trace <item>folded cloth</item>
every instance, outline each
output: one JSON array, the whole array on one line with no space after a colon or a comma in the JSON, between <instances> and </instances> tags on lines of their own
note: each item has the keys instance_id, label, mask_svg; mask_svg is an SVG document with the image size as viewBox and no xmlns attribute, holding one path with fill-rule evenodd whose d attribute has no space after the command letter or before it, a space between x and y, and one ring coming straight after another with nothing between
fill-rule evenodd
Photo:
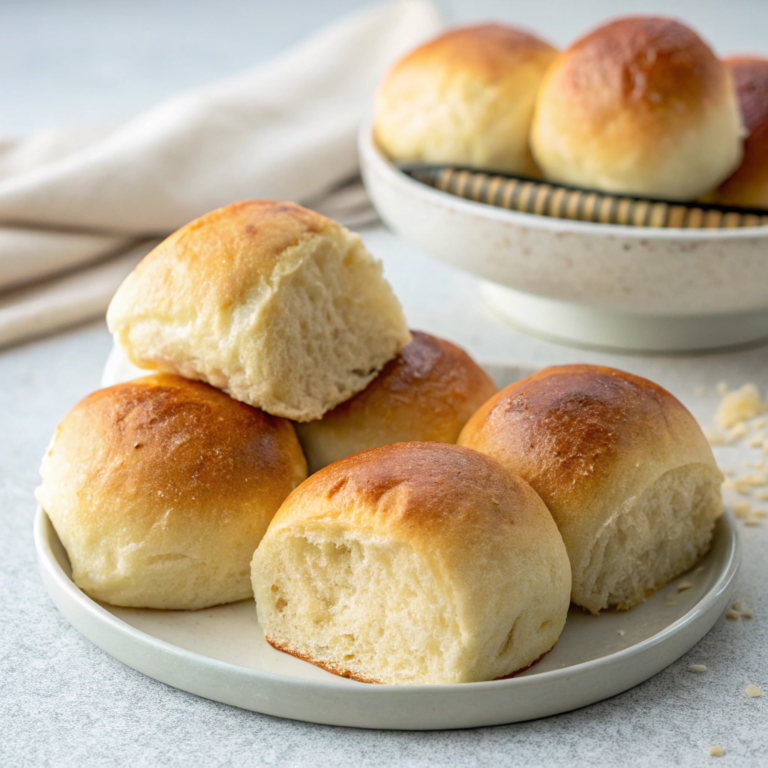
<instances>
[{"instance_id":1,"label":"folded cloth","mask_svg":"<svg viewBox=\"0 0 768 768\"><path fill-rule=\"evenodd\" d=\"M357 226L370 220L371 213L358 185L344 183L357 176L356 130L370 104L377 83L393 60L440 30L439 13L429 0L403 0L359 13L317 33L276 60L230 80L178 96L122 124L98 128L52 131L24 140L0 142L0 310L0 346L103 314L120 281L151 246L151 238L163 237L202 213L239 199L264 198L298 201Z\"/></svg>"}]
</instances>

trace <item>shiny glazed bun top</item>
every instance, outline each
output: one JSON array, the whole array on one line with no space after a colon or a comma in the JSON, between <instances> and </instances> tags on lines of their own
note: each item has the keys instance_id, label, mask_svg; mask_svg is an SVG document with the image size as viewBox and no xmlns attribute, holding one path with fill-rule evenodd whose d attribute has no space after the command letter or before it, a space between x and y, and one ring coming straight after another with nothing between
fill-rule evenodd
<instances>
[{"instance_id":1,"label":"shiny glazed bun top","mask_svg":"<svg viewBox=\"0 0 768 768\"><path fill-rule=\"evenodd\" d=\"M619 19L592 31L561 54L547 72L539 92L531 133L532 154L547 178L570 184L621 193L672 199L689 199L703 194L735 170L742 156L742 131L741 120L730 72L698 35L680 22L668 18L639 16Z\"/></svg>"},{"instance_id":2,"label":"shiny glazed bun top","mask_svg":"<svg viewBox=\"0 0 768 768\"><path fill-rule=\"evenodd\" d=\"M708 443L694 417L676 398L655 383L623 371L596 365L568 365L547 368L515 383L496 394L474 414L461 433L459 444L485 453L528 481L543 499L555 519L569 553L573 576L572 601L595 613L610 606L630 608L688 568L708 549L715 521L722 511L721 476Z\"/></svg>"},{"instance_id":3,"label":"shiny glazed bun top","mask_svg":"<svg viewBox=\"0 0 768 768\"><path fill-rule=\"evenodd\" d=\"M743 160L736 172L720 186L714 198L720 204L768 209L768 59L756 57L733 57L725 60L733 75L747 135L745 140Z\"/></svg>"},{"instance_id":4,"label":"shiny glazed bun top","mask_svg":"<svg viewBox=\"0 0 768 768\"><path fill-rule=\"evenodd\" d=\"M503 24L485 24L451 30L415 50L394 66L384 79L377 94L374 133L381 146L394 160L457 164L521 174L535 173L528 146L528 134L537 90L544 72L558 52L549 44L524 31Z\"/></svg>"},{"instance_id":5,"label":"shiny glazed bun top","mask_svg":"<svg viewBox=\"0 0 768 768\"><path fill-rule=\"evenodd\" d=\"M107 322L116 342L136 366L206 381L234 397L271 414L300 421L315 419L364 388L410 339L402 309L382 273L382 265L368 253L357 235L318 213L289 202L252 200L234 203L207 214L179 229L149 253L119 287L108 309Z\"/></svg>"},{"instance_id":6,"label":"shiny glazed bun top","mask_svg":"<svg viewBox=\"0 0 768 768\"><path fill-rule=\"evenodd\" d=\"M41 466L42 483L36 494L64 545L71 563L74 583L92 597L115 605L164 609L195 609L250 597L249 560L281 502L306 476L306 464L291 423L244 404L205 384L161 373L96 391L77 404L57 427Z\"/></svg>"},{"instance_id":7,"label":"shiny glazed bun top","mask_svg":"<svg viewBox=\"0 0 768 768\"><path fill-rule=\"evenodd\" d=\"M455 443L462 428L470 417L496 390L492 380L468 354L456 345L424 332L411 331L412 340L394 360L390 361L365 390L327 413L319 420L297 424L296 428L311 472L354 453L383 445L409 441L430 441Z\"/></svg>"}]
</instances>

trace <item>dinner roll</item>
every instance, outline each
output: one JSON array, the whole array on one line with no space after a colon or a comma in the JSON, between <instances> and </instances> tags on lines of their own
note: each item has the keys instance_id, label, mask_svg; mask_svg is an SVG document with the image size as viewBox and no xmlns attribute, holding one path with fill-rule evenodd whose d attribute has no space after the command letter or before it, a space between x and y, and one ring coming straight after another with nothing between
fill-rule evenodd
<instances>
[{"instance_id":1,"label":"dinner roll","mask_svg":"<svg viewBox=\"0 0 768 768\"><path fill-rule=\"evenodd\" d=\"M543 74L558 52L552 46L521 30L503 24L485 24L452 30L418 48L402 60L387 74L377 93L374 132L379 145L393 160L444 163L529 175L536 173L528 146L528 136L537 90Z\"/></svg>"},{"instance_id":2,"label":"dinner roll","mask_svg":"<svg viewBox=\"0 0 768 768\"><path fill-rule=\"evenodd\" d=\"M738 166L742 153L742 124L730 73L701 38L683 24L669 18L629 17L606 24L576 42L553 63L541 84L532 125L531 144L534 157L547 178L572 185L648 197L683 200L700 196L724 179Z\"/></svg>"},{"instance_id":3,"label":"dinner roll","mask_svg":"<svg viewBox=\"0 0 768 768\"><path fill-rule=\"evenodd\" d=\"M465 426L458 444L484 452L527 480L544 500L558 525L569 554L573 576L572 601L594 613L611 606L627 610L688 569L708 550L715 521L722 511L721 479L710 447L695 419L678 400L654 383L628 373L600 366L569 365L547 368L504 389L488 401Z\"/></svg>"},{"instance_id":4,"label":"dinner roll","mask_svg":"<svg viewBox=\"0 0 768 768\"><path fill-rule=\"evenodd\" d=\"M196 609L251 597L249 561L281 502L306 476L306 464L291 423L236 401L208 385L161 373L96 391L76 405L57 428L41 465L42 484L35 492L68 554L74 583L91 597L114 605L158 609Z\"/></svg>"},{"instance_id":5,"label":"dinner roll","mask_svg":"<svg viewBox=\"0 0 768 768\"><path fill-rule=\"evenodd\" d=\"M747 134L744 147L744 156L741 164L734 174L722 184L715 194L714 201L725 205L768 209L768 59L753 57L736 57L725 60L733 75Z\"/></svg>"},{"instance_id":6,"label":"dinner roll","mask_svg":"<svg viewBox=\"0 0 768 768\"><path fill-rule=\"evenodd\" d=\"M276 515L253 558L252 571L259 619L269 644L339 675L363 681L395 684L472 682L511 675L533 664L553 647L564 625L569 604L570 568L562 539L546 507L529 485L484 455L453 445L415 442L371 449L341 460L316 473L291 494Z\"/></svg>"},{"instance_id":7,"label":"dinner roll","mask_svg":"<svg viewBox=\"0 0 768 768\"><path fill-rule=\"evenodd\" d=\"M315 419L364 388L410 339L401 307L383 277L381 265L366 251L359 237L329 219L292 203L246 201L223 207L183 227L153 250L121 285L110 306L106 320L117 341L134 365L203 380L241 400L275 415L301 421Z\"/></svg>"},{"instance_id":8,"label":"dinner roll","mask_svg":"<svg viewBox=\"0 0 768 768\"><path fill-rule=\"evenodd\" d=\"M452 343L423 332L411 331L412 340L397 358L389 362L365 390L324 415L321 420L297 424L297 430L311 473L335 461L362 450L404 441L429 441L455 443L463 426L470 417L496 390L492 380L462 349Z\"/></svg>"}]
</instances>

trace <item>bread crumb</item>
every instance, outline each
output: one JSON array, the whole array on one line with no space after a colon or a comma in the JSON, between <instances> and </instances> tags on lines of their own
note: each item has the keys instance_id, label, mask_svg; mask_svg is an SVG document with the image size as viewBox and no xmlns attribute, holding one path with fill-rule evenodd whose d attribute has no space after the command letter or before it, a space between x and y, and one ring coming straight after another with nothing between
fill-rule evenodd
<instances>
[{"instance_id":1,"label":"bread crumb","mask_svg":"<svg viewBox=\"0 0 768 768\"><path fill-rule=\"evenodd\" d=\"M690 671L698 673L707 672L707 667L702 664L691 664L688 668Z\"/></svg>"},{"instance_id":2,"label":"bread crumb","mask_svg":"<svg viewBox=\"0 0 768 768\"><path fill-rule=\"evenodd\" d=\"M732 610L738 613L740 618L750 620L754 618L754 614L750 608L743 602L737 600L731 606Z\"/></svg>"},{"instance_id":3,"label":"bread crumb","mask_svg":"<svg viewBox=\"0 0 768 768\"><path fill-rule=\"evenodd\" d=\"M713 745L708 747L706 751L709 756L719 757L723 755L723 751L721 747L717 745Z\"/></svg>"},{"instance_id":4,"label":"bread crumb","mask_svg":"<svg viewBox=\"0 0 768 768\"><path fill-rule=\"evenodd\" d=\"M749 697L756 698L761 696L761 690L756 686L751 684L746 686L745 692Z\"/></svg>"},{"instance_id":5,"label":"bread crumb","mask_svg":"<svg viewBox=\"0 0 768 768\"><path fill-rule=\"evenodd\" d=\"M702 565L700 566L699 566L694 570L691 572L694 574L700 573L700 572L704 571L705 567Z\"/></svg>"},{"instance_id":6,"label":"bread crumb","mask_svg":"<svg viewBox=\"0 0 768 768\"><path fill-rule=\"evenodd\" d=\"M761 429L765 427L767 423L765 418L758 418L754 423L754 427L758 429Z\"/></svg>"},{"instance_id":7,"label":"bread crumb","mask_svg":"<svg viewBox=\"0 0 768 768\"><path fill-rule=\"evenodd\" d=\"M745 467L749 469L764 470L764 461L759 461L757 462L745 462Z\"/></svg>"},{"instance_id":8,"label":"bread crumb","mask_svg":"<svg viewBox=\"0 0 768 768\"><path fill-rule=\"evenodd\" d=\"M748 442L748 446L753 448L757 448L762 446L765 438L762 434L751 438Z\"/></svg>"},{"instance_id":9,"label":"bread crumb","mask_svg":"<svg viewBox=\"0 0 768 768\"><path fill-rule=\"evenodd\" d=\"M737 612L733 610L729 610L726 614L726 619L734 621L738 621L740 618L740 614Z\"/></svg>"},{"instance_id":10,"label":"bread crumb","mask_svg":"<svg viewBox=\"0 0 768 768\"><path fill-rule=\"evenodd\" d=\"M625 635L625 630L618 630L617 633L618 635L623 636Z\"/></svg>"},{"instance_id":11,"label":"bread crumb","mask_svg":"<svg viewBox=\"0 0 768 768\"><path fill-rule=\"evenodd\" d=\"M727 477L731 477L736 475L737 473L735 469L731 468L724 468L726 469L721 469L722 474Z\"/></svg>"},{"instance_id":12,"label":"bread crumb","mask_svg":"<svg viewBox=\"0 0 768 768\"><path fill-rule=\"evenodd\" d=\"M735 426L729 431L728 436L731 442L737 441L744 437L748 434L748 427L744 421L740 421L735 424Z\"/></svg>"},{"instance_id":13,"label":"bread crumb","mask_svg":"<svg viewBox=\"0 0 768 768\"><path fill-rule=\"evenodd\" d=\"M736 479L737 486L740 483L758 487L763 487L768 485L768 475L764 472L754 472L743 476Z\"/></svg>"},{"instance_id":14,"label":"bread crumb","mask_svg":"<svg viewBox=\"0 0 768 768\"><path fill-rule=\"evenodd\" d=\"M687 581L677 584L677 588L678 592L681 592L690 588L694 586L693 582Z\"/></svg>"},{"instance_id":15,"label":"bread crumb","mask_svg":"<svg viewBox=\"0 0 768 768\"><path fill-rule=\"evenodd\" d=\"M708 430L703 431L708 442L713 446L726 444L726 440L722 433L715 430Z\"/></svg>"},{"instance_id":16,"label":"bread crumb","mask_svg":"<svg viewBox=\"0 0 768 768\"><path fill-rule=\"evenodd\" d=\"M697 385L693 390L695 395L699 397L703 396L704 395L706 390L704 386L702 385Z\"/></svg>"},{"instance_id":17,"label":"bread crumb","mask_svg":"<svg viewBox=\"0 0 768 768\"><path fill-rule=\"evenodd\" d=\"M737 518L741 519L745 519L749 514L751 510L751 505L747 502L739 501L741 502L735 502L732 506L734 514Z\"/></svg>"},{"instance_id":18,"label":"bread crumb","mask_svg":"<svg viewBox=\"0 0 768 768\"><path fill-rule=\"evenodd\" d=\"M735 481L730 479L726 479L722 484L722 488L725 489L735 489L736 485Z\"/></svg>"},{"instance_id":19,"label":"bread crumb","mask_svg":"<svg viewBox=\"0 0 768 768\"><path fill-rule=\"evenodd\" d=\"M752 492L752 486L744 481L740 478L733 482L733 489L741 495L750 495Z\"/></svg>"},{"instance_id":20,"label":"bread crumb","mask_svg":"<svg viewBox=\"0 0 768 768\"><path fill-rule=\"evenodd\" d=\"M728 388L727 382L722 381L717 384L716 389L717 393L721 395L727 394Z\"/></svg>"},{"instance_id":21,"label":"bread crumb","mask_svg":"<svg viewBox=\"0 0 768 768\"><path fill-rule=\"evenodd\" d=\"M677 604L677 601L670 596L667 596L664 601L664 604L668 606L673 606Z\"/></svg>"},{"instance_id":22,"label":"bread crumb","mask_svg":"<svg viewBox=\"0 0 768 768\"><path fill-rule=\"evenodd\" d=\"M722 427L727 429L741 423L746 435L747 429L743 422L747 419L751 419L768 411L768 405L762 401L757 387L752 383L748 383L739 389L731 392L722 393L718 390L723 396L715 416L715 421Z\"/></svg>"},{"instance_id":23,"label":"bread crumb","mask_svg":"<svg viewBox=\"0 0 768 768\"><path fill-rule=\"evenodd\" d=\"M756 494L756 498L759 500L768 500L768 491L760 491Z\"/></svg>"},{"instance_id":24,"label":"bread crumb","mask_svg":"<svg viewBox=\"0 0 768 768\"><path fill-rule=\"evenodd\" d=\"M754 527L762 525L759 518L754 516L749 516L743 523L747 526Z\"/></svg>"}]
</instances>

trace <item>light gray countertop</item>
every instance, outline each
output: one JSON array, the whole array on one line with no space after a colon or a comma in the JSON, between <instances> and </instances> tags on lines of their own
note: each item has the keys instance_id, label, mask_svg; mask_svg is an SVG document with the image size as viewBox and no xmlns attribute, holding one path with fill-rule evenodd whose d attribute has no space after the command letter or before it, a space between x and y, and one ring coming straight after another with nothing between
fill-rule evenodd
<instances>
[{"instance_id":1,"label":"light gray countertop","mask_svg":"<svg viewBox=\"0 0 768 768\"><path fill-rule=\"evenodd\" d=\"M572 713L528 723L464 731L403 733L335 728L276 719L213 703L153 681L111 659L78 634L54 608L39 581L32 540L33 497L40 458L56 424L76 401L97 387L111 341L103 323L96 323L0 352L0 765L362 765L706 765L706 746L722 745L724 765L765 765L768 760L767 698L768 694L768 524L740 529L745 557L738 594L755 612L754 621L719 621L709 635L681 660L641 686L615 698ZM0 131L23 131L48 124L117 118L182 87L213 79L264 58L317 25L357 5L352 2L302 3L302 12L278 12L275 6L231 1L207 5L207 11L167 0L151 4L3 4L5 46L0 54L0 88L11 108L0 121ZM575 350L529 337L497 321L485 308L476 281L435 261L379 228L362 232L370 249L381 258L413 327L435 332L466 347L477 358L536 366L577 361L608 363L646 376L669 388L707 425L717 402L715 384L724 379L733 387L751 381L768 391L768 347L706 356L673 357L622 356ZM688 17L726 49L760 47L759 37L768 27L768 6L751 3L643 3ZM563 40L597 19L616 12L615 3L540 3L519 13L530 26L554 25L553 39ZM454 18L514 16L513 6L483 1L469 11L457 1L447 4ZM744 445L716 449L722 466L740 469L759 452ZM765 698L751 699L743 691L750 682L764 689ZM690 663L707 664L705 675L688 672ZM165 38L178 21L175 41L166 45Z\"/></svg>"}]
</instances>

